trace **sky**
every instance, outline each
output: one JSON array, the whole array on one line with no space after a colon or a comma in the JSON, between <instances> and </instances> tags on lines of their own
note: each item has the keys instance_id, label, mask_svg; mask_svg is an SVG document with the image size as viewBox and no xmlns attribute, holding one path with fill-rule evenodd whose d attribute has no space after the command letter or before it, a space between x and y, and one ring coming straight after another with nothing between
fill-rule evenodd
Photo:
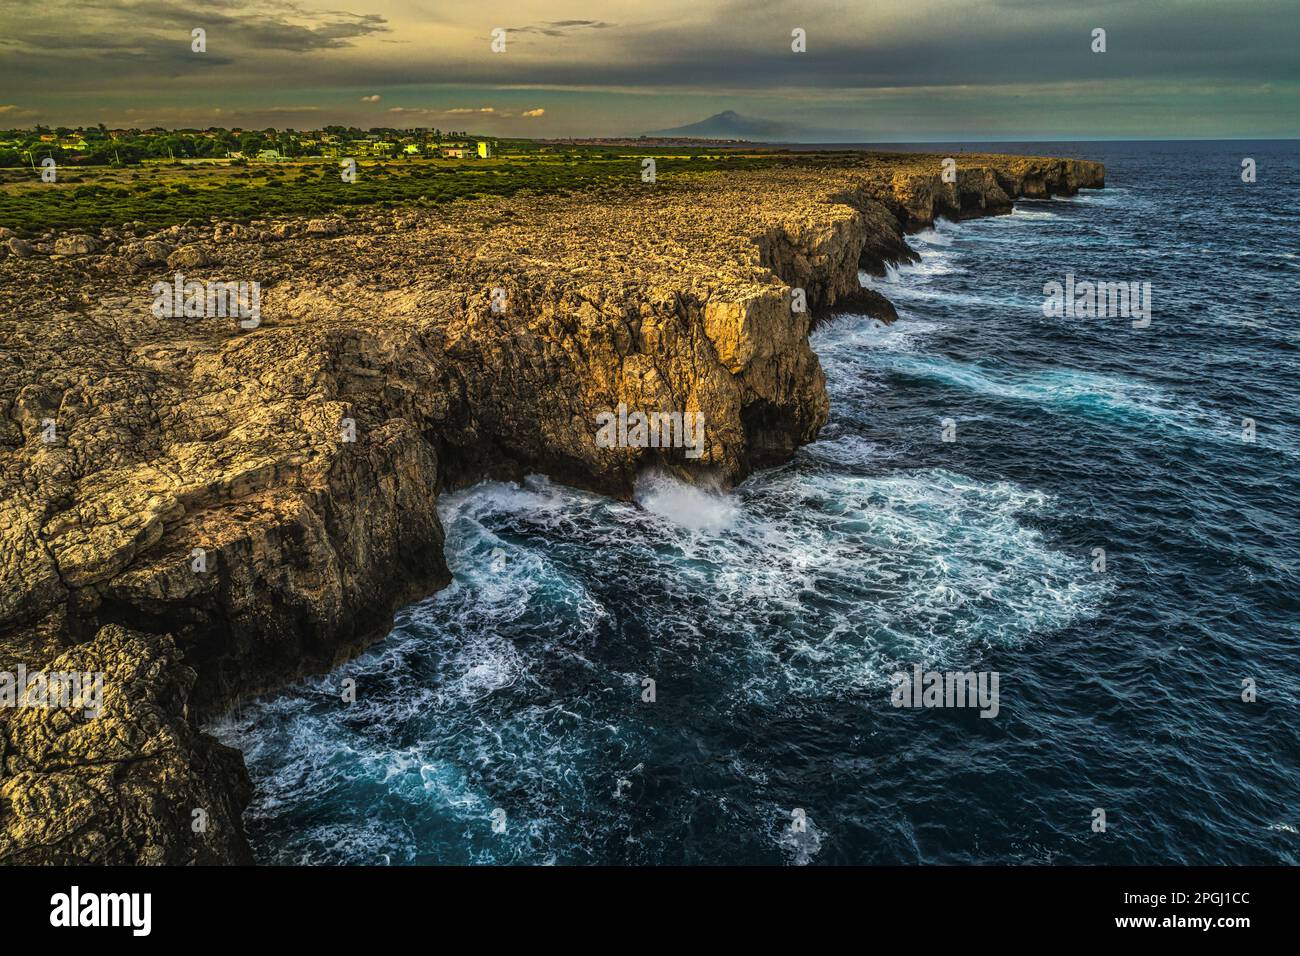
<instances>
[{"instance_id":1,"label":"sky","mask_svg":"<svg viewBox=\"0 0 1300 956\"><path fill-rule=\"evenodd\" d=\"M500 136L554 137L627 136L688 124L725 110L772 125L788 141L841 142L1300 137L1300 0L858 0L848 3L788 2L784 0L540 0L431 2L400 0L0 0L0 126L105 124L111 127L437 127ZM806 52L791 50L795 29L805 31ZM195 28L205 31L206 51L191 49ZM1105 30L1106 52L1093 52L1095 29ZM504 52L493 52L494 37L504 37Z\"/></svg>"}]
</instances>

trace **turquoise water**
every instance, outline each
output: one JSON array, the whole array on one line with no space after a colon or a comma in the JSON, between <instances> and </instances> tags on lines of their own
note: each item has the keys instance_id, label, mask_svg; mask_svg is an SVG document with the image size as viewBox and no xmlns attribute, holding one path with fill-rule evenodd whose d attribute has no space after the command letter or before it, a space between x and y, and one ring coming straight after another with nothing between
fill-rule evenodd
<instances>
[{"instance_id":1,"label":"turquoise water","mask_svg":"<svg viewBox=\"0 0 1300 956\"><path fill-rule=\"evenodd\" d=\"M1296 144L1112 144L1040 144L1023 149L1106 161L1109 188L1070 199L1020 203L1015 215L934 227L912 238L922 260L868 281L899 306L894 326L843 315L814 332L833 407L820 440L725 496L647 474L631 504L608 501L533 477L523 485L485 484L442 500L453 586L402 611L389 638L336 672L245 708L212 729L245 752L257 792L245 820L259 860L272 863L1296 863L1300 858L1300 672L1297 315L1300 172ZM891 708L888 675L912 667L998 671L1000 713ZM1046 318L1041 287L1070 273L1093 280L1152 282L1153 324L1139 331L1123 318ZM1258 160L1259 183L1239 182L1242 156ZM340 703L343 679L356 680L357 703ZM1092 832L1093 809L1107 810L1107 832ZM1242 678L1254 680L1259 700L1242 702ZM1256 420L1255 442L1242 441L1245 417ZM1106 571L1093 570L1095 547L1106 548ZM956 425L956 441L940 440L945 419ZM644 678L654 679L655 701L642 700Z\"/></svg>"}]
</instances>

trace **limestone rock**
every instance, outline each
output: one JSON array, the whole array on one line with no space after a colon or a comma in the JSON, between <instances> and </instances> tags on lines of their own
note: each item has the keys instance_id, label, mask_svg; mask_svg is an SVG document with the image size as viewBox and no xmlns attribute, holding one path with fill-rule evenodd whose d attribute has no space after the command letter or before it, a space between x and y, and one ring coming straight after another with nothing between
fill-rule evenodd
<instances>
[{"instance_id":1,"label":"limestone rock","mask_svg":"<svg viewBox=\"0 0 1300 956\"><path fill-rule=\"evenodd\" d=\"M129 243L123 250L123 255L141 265L148 265L166 262L172 250L164 243L146 240L145 241Z\"/></svg>"},{"instance_id":2,"label":"limestone rock","mask_svg":"<svg viewBox=\"0 0 1300 956\"><path fill-rule=\"evenodd\" d=\"M306 229L307 235L324 237L337 235L340 231L340 223L334 219L313 219L308 222Z\"/></svg>"},{"instance_id":3,"label":"limestone rock","mask_svg":"<svg viewBox=\"0 0 1300 956\"><path fill-rule=\"evenodd\" d=\"M71 648L49 662L44 674L90 675L84 686L93 686L96 674L103 683L99 708L29 706L0 710L0 864L203 864L252 861L239 817L251 794L247 774L239 753L194 730L185 718L186 701L196 675L183 664L169 636L142 634L109 624L88 643ZM82 706L95 695L82 693Z\"/></svg>"},{"instance_id":4,"label":"limestone rock","mask_svg":"<svg viewBox=\"0 0 1300 956\"><path fill-rule=\"evenodd\" d=\"M97 251L99 244L91 237L83 235L69 235L57 239L54 244L54 250L56 254L67 256L77 256L90 254Z\"/></svg>"},{"instance_id":5,"label":"limestone rock","mask_svg":"<svg viewBox=\"0 0 1300 956\"><path fill-rule=\"evenodd\" d=\"M208 264L210 258L204 248L198 245L191 244L181 246L167 257L167 265L173 269L197 268Z\"/></svg>"}]
</instances>

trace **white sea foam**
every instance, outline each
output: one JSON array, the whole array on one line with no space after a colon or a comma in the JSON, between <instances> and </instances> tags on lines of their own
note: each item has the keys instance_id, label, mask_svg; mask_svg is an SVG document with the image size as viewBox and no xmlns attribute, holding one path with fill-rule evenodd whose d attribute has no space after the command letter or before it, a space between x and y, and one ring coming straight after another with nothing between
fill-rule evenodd
<instances>
[{"instance_id":1,"label":"white sea foam","mask_svg":"<svg viewBox=\"0 0 1300 956\"><path fill-rule=\"evenodd\" d=\"M884 284L895 285L910 282L928 282L934 277L959 273L963 271L956 263L952 255L936 250L921 251L921 257L918 261L890 266L884 278Z\"/></svg>"},{"instance_id":2,"label":"white sea foam","mask_svg":"<svg viewBox=\"0 0 1300 956\"><path fill-rule=\"evenodd\" d=\"M1009 215L1005 217L995 217L984 221L995 222L1000 219L1016 225L1024 223L1059 219L1061 214L1046 209L1036 208L1030 208L1017 204Z\"/></svg>"},{"instance_id":3,"label":"white sea foam","mask_svg":"<svg viewBox=\"0 0 1300 956\"><path fill-rule=\"evenodd\" d=\"M942 220L937 224L916 233L909 237L911 243L932 246L950 246L955 238L950 224Z\"/></svg>"},{"instance_id":4,"label":"white sea foam","mask_svg":"<svg viewBox=\"0 0 1300 956\"><path fill-rule=\"evenodd\" d=\"M923 355L890 355L887 360L891 366L899 370L996 397L1049 404L1085 403L1100 407L1142 412L1154 416L1171 414L1172 406L1159 389L1132 379L1080 370L1052 369L1029 372L1015 372L996 370L954 360L938 354Z\"/></svg>"},{"instance_id":5,"label":"white sea foam","mask_svg":"<svg viewBox=\"0 0 1300 956\"><path fill-rule=\"evenodd\" d=\"M882 451L876 443L855 434L846 434L835 437L820 439L804 448L804 453L816 458L842 465L862 465L881 457Z\"/></svg>"},{"instance_id":6,"label":"white sea foam","mask_svg":"<svg viewBox=\"0 0 1300 956\"><path fill-rule=\"evenodd\" d=\"M1087 573L1084 557L1057 554L1018 519L1046 505L1044 496L1003 483L989 485L944 472L869 477L808 475L789 469L764 475L727 500L657 475L642 496L656 507L601 504L609 519L656 552L663 569L651 618L665 643L698 643L695 595L709 595L719 655L713 665L724 669L737 663L727 649L736 639L746 643L752 666L740 689L766 697L772 694L837 695L848 688L878 685L892 660L957 656L969 645L1015 642L1086 615L1099 597L1099 583ZM622 533L595 547L591 560L604 564L630 537ZM589 509L594 502L573 492L569 507Z\"/></svg>"},{"instance_id":7,"label":"white sea foam","mask_svg":"<svg viewBox=\"0 0 1300 956\"><path fill-rule=\"evenodd\" d=\"M883 353L877 357L878 365L910 376L930 380L986 396L1085 415L1159 426L1170 431L1216 441L1240 441L1235 421L1176 401L1159 387L1134 378L1072 369L1050 369L1034 371L1012 371L960 362L939 354Z\"/></svg>"},{"instance_id":8,"label":"white sea foam","mask_svg":"<svg viewBox=\"0 0 1300 956\"><path fill-rule=\"evenodd\" d=\"M1087 614L1100 593L1096 577L1087 573L1085 556L1059 554L1019 519L1046 506L1046 496L1005 483L982 483L943 471L867 476L804 473L791 466L757 476L731 496L720 496L660 475L648 476L637 492L640 508L553 488L572 513L585 513L581 527L608 532L570 557L606 567L621 549L651 548L663 571L655 583L658 603L650 617L669 642L697 633L694 595L709 594L720 634L732 629L756 654L786 657L781 648L804 641L803 662L780 678L787 691L796 684L809 694L833 694L863 682L883 679L876 663L901 655L947 656L970 644L1016 642ZM499 505L538 509L525 517L548 521L556 503L535 494L510 497L495 487L467 492L452 508L481 510L468 502L479 494ZM775 613L787 622L774 631L768 622ZM724 655L717 666L733 663Z\"/></svg>"},{"instance_id":9,"label":"white sea foam","mask_svg":"<svg viewBox=\"0 0 1300 956\"><path fill-rule=\"evenodd\" d=\"M652 514L689 529L717 531L728 527L735 522L737 511L734 501L724 493L682 483L660 473L646 473L639 478L634 497L638 504Z\"/></svg>"},{"instance_id":10,"label":"white sea foam","mask_svg":"<svg viewBox=\"0 0 1300 956\"><path fill-rule=\"evenodd\" d=\"M810 345L824 362L833 361L842 353L849 361L860 362L860 350L864 348L885 351L909 351L915 348L924 337L939 328L937 323L902 313L897 321L890 323L859 315L843 315L818 327L810 338Z\"/></svg>"},{"instance_id":11,"label":"white sea foam","mask_svg":"<svg viewBox=\"0 0 1300 956\"><path fill-rule=\"evenodd\" d=\"M901 285L893 289L883 290L897 307L922 309L933 303L948 306L977 306L1021 309L1033 314L1033 320L1041 319L1042 298L1019 297L986 285L978 292L957 291L940 286L930 286L926 284L911 283ZM949 315L950 321L960 317L959 313Z\"/></svg>"}]
</instances>

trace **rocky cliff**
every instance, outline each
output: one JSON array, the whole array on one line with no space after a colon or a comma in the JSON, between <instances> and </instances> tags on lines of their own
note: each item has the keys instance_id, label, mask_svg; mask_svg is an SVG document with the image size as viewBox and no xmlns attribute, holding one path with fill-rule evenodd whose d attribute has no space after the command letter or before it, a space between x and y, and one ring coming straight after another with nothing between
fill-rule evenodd
<instances>
[{"instance_id":1,"label":"rocky cliff","mask_svg":"<svg viewBox=\"0 0 1300 956\"><path fill-rule=\"evenodd\" d=\"M239 817L250 796L242 755L192 728L186 706L196 673L182 664L170 636L132 632L107 624L92 640L76 645L48 662L45 673L102 674L102 698L94 708L17 707L4 723L0 751L5 773L0 777L0 861L19 864L203 864L252 862Z\"/></svg>"},{"instance_id":2,"label":"rocky cliff","mask_svg":"<svg viewBox=\"0 0 1300 956\"><path fill-rule=\"evenodd\" d=\"M962 155L955 182L944 182L939 156L862 156L843 161L639 185L612 195L483 200L436 212L366 211L347 220L177 227L152 236L112 229L97 237L47 237L0 260L0 669L98 669L108 675L105 716L71 722L63 713L0 708L0 861L199 862L247 858L239 820L248 784L238 757L192 729L199 716L336 664L386 633L395 609L448 583L437 494L486 477L513 478L532 470L609 495L629 496L638 471L652 465L727 487L815 438L829 411L822 370L806 338L815 318L837 308L890 316L893 307L861 289L857 274L912 256L903 234L942 215L961 217L1006 211L1015 197L1057 195L1103 184L1098 163ZM621 405L644 412L704 413L705 437L699 458L675 448L600 446L596 417ZM261 312L247 329L233 316L170 317L150 308L178 272L185 281L258 281ZM200 808L209 828L197 833L187 821Z\"/></svg>"}]
</instances>

